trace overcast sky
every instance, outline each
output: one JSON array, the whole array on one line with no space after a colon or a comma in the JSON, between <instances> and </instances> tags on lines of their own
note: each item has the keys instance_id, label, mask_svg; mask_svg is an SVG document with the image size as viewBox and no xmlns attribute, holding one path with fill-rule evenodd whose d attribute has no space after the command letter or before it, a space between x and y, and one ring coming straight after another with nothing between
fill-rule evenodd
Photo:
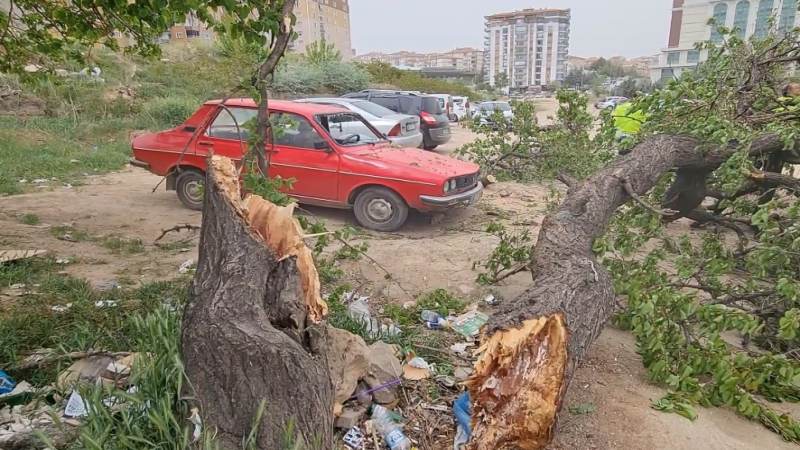
<instances>
[{"instance_id":1,"label":"overcast sky","mask_svg":"<svg viewBox=\"0 0 800 450\"><path fill-rule=\"evenodd\" d=\"M350 0L352 43L358 54L374 51L391 52L403 50L424 52L443 51L466 46L483 48L484 15L527 8L572 8L570 54L577 56L621 56L632 57L654 55L667 44L672 0L398 0Z\"/></svg>"}]
</instances>

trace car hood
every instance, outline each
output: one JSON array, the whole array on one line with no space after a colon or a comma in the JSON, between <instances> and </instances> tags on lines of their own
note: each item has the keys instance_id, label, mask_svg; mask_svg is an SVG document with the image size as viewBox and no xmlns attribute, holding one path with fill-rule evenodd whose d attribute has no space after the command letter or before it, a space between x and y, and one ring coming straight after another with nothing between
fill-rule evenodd
<instances>
[{"instance_id":1,"label":"car hood","mask_svg":"<svg viewBox=\"0 0 800 450\"><path fill-rule=\"evenodd\" d=\"M476 173L481 169L477 164L460 160L433 152L412 148L398 148L387 146L379 147L375 146L353 149L342 156L369 169L370 168L384 176L397 177L408 179L432 181L443 181L448 178Z\"/></svg>"}]
</instances>

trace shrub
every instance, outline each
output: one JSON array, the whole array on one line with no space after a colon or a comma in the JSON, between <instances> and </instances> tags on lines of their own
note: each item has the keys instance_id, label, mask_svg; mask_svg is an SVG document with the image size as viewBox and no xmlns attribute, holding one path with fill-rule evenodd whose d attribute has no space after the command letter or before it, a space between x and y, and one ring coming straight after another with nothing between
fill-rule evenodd
<instances>
[{"instance_id":1,"label":"shrub","mask_svg":"<svg viewBox=\"0 0 800 450\"><path fill-rule=\"evenodd\" d=\"M199 102L193 98L169 96L171 97L157 98L147 101L144 105L142 114L154 125L161 128L166 128L176 126L184 122L197 108Z\"/></svg>"}]
</instances>

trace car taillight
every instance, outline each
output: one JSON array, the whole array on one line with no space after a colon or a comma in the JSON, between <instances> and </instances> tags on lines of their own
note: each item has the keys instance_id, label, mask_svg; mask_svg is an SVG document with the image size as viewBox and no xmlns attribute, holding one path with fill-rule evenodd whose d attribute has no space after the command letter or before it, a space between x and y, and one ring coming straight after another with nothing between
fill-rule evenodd
<instances>
[{"instance_id":1,"label":"car taillight","mask_svg":"<svg viewBox=\"0 0 800 450\"><path fill-rule=\"evenodd\" d=\"M437 120L434 116L429 113L423 111L421 112L420 113L420 117L422 121L429 125L433 125L437 124Z\"/></svg>"},{"instance_id":2,"label":"car taillight","mask_svg":"<svg viewBox=\"0 0 800 450\"><path fill-rule=\"evenodd\" d=\"M401 132L401 125L398 123L389 131L388 136L393 137L399 136Z\"/></svg>"}]
</instances>

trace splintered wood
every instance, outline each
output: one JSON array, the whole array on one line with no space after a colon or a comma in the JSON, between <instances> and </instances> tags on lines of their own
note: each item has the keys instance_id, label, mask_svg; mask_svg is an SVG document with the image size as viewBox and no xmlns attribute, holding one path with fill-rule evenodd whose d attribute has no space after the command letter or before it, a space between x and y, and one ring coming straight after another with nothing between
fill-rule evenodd
<instances>
[{"instance_id":1,"label":"splintered wood","mask_svg":"<svg viewBox=\"0 0 800 450\"><path fill-rule=\"evenodd\" d=\"M550 441L565 384L564 379L567 367L567 346L568 334L563 315L556 315L523 321L521 327L497 332L490 336L477 351L480 355L475 367L475 373L466 383L472 396L473 424L472 448L476 450L491 450L512 449L530 450L544 447Z\"/></svg>"},{"instance_id":2,"label":"splintered wood","mask_svg":"<svg viewBox=\"0 0 800 450\"><path fill-rule=\"evenodd\" d=\"M238 172L230 159L218 156L213 156L211 163L218 176L218 184L232 202L253 231L257 234L276 255L279 261L295 256L308 311L308 318L318 324L328 312L327 304L321 299L318 273L313 261L312 253L303 240L303 230L293 216L294 205L284 207L278 206L256 195L247 195L242 201L238 180Z\"/></svg>"}]
</instances>

